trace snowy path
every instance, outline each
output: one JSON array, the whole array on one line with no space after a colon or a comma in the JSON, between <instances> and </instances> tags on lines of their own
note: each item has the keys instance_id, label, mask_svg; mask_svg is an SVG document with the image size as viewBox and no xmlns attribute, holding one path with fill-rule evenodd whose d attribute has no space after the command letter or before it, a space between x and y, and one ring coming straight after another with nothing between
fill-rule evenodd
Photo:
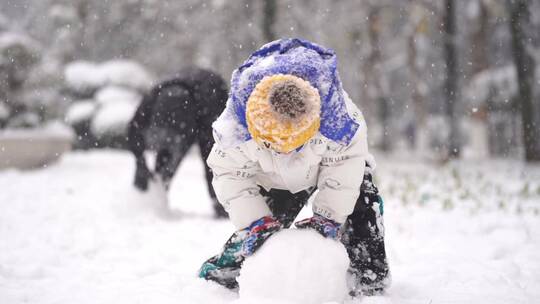
<instances>
[{"instance_id":1,"label":"snowy path","mask_svg":"<svg viewBox=\"0 0 540 304\"><path fill-rule=\"evenodd\" d=\"M164 194L155 189L144 196L131 188L133 161L127 153L110 151L70 153L61 162L37 171L0 171L0 303L243 303L236 294L195 278L196 271L203 260L216 252L234 228L227 221L214 221L203 181L202 166L196 154L189 154L173 184L170 196L173 207L181 213L174 216L163 216L159 203ZM385 218L387 229L387 244L393 276L393 285L385 296L355 300L364 303L537 303L540 299L540 183L539 171L496 162L471 166L467 164L441 169L411 164L395 166L397 160L380 161L380 183L386 199Z\"/></svg>"}]
</instances>

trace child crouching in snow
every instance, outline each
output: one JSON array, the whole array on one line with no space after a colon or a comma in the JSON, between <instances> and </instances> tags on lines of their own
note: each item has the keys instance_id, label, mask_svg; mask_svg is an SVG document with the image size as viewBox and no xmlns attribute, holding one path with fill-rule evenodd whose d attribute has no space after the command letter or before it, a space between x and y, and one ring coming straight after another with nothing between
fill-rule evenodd
<instances>
[{"instance_id":1,"label":"child crouching in snow","mask_svg":"<svg viewBox=\"0 0 540 304\"><path fill-rule=\"evenodd\" d=\"M348 276L351 295L370 295L382 293L389 283L389 271L384 246L383 203L372 181L371 171L375 165L368 151L366 125L362 115L343 89L336 69L337 59L333 51L307 41L298 39L282 39L268 44L252 54L248 60L233 73L230 94L226 109L213 125L215 144L207 161L214 174L213 185L219 201L228 213L232 222L238 229L225 244L222 252L206 261L201 267L199 276L230 288L238 287L236 279L245 258L251 256L271 235L290 226L309 198L314 194L313 205L314 216L295 223L296 228L315 230L324 236L342 242L347 250L350 261Z\"/></svg>"}]
</instances>

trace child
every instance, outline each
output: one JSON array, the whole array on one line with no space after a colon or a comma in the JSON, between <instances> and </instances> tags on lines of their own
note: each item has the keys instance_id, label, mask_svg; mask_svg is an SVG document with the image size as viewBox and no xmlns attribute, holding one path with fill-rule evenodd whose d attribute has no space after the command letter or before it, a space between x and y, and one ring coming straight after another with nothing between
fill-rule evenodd
<instances>
[{"instance_id":1,"label":"child","mask_svg":"<svg viewBox=\"0 0 540 304\"><path fill-rule=\"evenodd\" d=\"M214 143L211 124L219 115L223 111L227 97L227 87L225 82L220 76L213 72L196 68L185 68L172 78L156 85L150 93L143 99L128 127L128 145L136 159L136 169L134 181L135 186L142 191L146 191L149 179L155 175L159 176L161 181L167 189L181 161L191 146L197 141L203 160L206 160ZM211 183L212 174L205 162L206 176L209 194L214 201L214 207L217 217L225 217L226 213L218 202ZM155 164L155 173L150 172L143 154L146 149L157 152Z\"/></svg>"},{"instance_id":2,"label":"child","mask_svg":"<svg viewBox=\"0 0 540 304\"><path fill-rule=\"evenodd\" d=\"M301 209L312 195L314 216L295 223L296 228L315 230L324 236L342 242L346 247L350 260L348 275L351 296L381 294L389 282L389 273L384 246L383 203L372 181L371 172L374 166L367 144L367 129L362 115L343 89L336 69L337 61L333 51L307 41L298 39L283 39L269 43L251 55L249 59L233 73L230 96L225 110L213 125L216 142L207 161L214 174L213 183L219 202L223 205L237 230L226 243L222 252L206 261L201 267L199 276L231 288L238 287L236 280L243 261L257 250L266 239L281 229L289 228Z\"/></svg>"}]
</instances>

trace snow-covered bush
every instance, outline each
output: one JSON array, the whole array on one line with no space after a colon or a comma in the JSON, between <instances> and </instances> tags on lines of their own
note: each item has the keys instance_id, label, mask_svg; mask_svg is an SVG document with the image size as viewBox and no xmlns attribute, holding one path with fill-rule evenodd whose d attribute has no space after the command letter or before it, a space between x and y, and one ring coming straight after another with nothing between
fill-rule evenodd
<instances>
[{"instance_id":1,"label":"snow-covered bush","mask_svg":"<svg viewBox=\"0 0 540 304\"><path fill-rule=\"evenodd\" d=\"M125 101L119 101L117 102L100 106L92 120L91 125L91 132L98 137L109 136L121 136L126 134L126 127L136 111L137 105L138 104Z\"/></svg>"},{"instance_id":2,"label":"snow-covered bush","mask_svg":"<svg viewBox=\"0 0 540 304\"><path fill-rule=\"evenodd\" d=\"M142 97L139 93L125 87L120 87L115 85L111 85L98 90L94 97L97 104L96 112L91 121L90 128L92 134L104 141L114 141L115 138L125 137L127 132L126 127L133 116ZM112 142L105 145L114 145Z\"/></svg>"},{"instance_id":3,"label":"snow-covered bush","mask_svg":"<svg viewBox=\"0 0 540 304\"><path fill-rule=\"evenodd\" d=\"M77 134L76 148L85 148L108 146L125 148L127 131L127 126L134 114L142 98L143 94L151 88L153 80L149 73L138 63L126 60L114 60L100 64L84 61L76 61L67 65L64 72L68 94L75 100L69 107L65 117L66 121L73 127Z\"/></svg>"},{"instance_id":4,"label":"snow-covered bush","mask_svg":"<svg viewBox=\"0 0 540 304\"><path fill-rule=\"evenodd\" d=\"M87 61L75 61L67 65L64 72L67 88L71 93L83 98L88 98L100 88L107 85L112 85L124 87L143 92L148 90L152 86L153 78L141 65L133 61L127 60L113 60L98 64Z\"/></svg>"},{"instance_id":5,"label":"snow-covered bush","mask_svg":"<svg viewBox=\"0 0 540 304\"><path fill-rule=\"evenodd\" d=\"M28 36L20 33L12 32L5 32L0 34L0 70L4 73L6 73L8 84L12 89L22 85L33 65L39 61L40 49L36 41L35 41Z\"/></svg>"},{"instance_id":6,"label":"snow-covered bush","mask_svg":"<svg viewBox=\"0 0 540 304\"><path fill-rule=\"evenodd\" d=\"M80 96L85 97L91 96L100 86L104 85L105 81L101 74L97 65L91 62L85 61L76 61L67 65L64 70L64 75L67 87L73 93Z\"/></svg>"},{"instance_id":7,"label":"snow-covered bush","mask_svg":"<svg viewBox=\"0 0 540 304\"><path fill-rule=\"evenodd\" d=\"M141 98L142 97L140 93L131 89L114 85L110 85L103 88L96 92L94 96L94 100L101 106L113 103L122 102L126 102L131 103L138 104Z\"/></svg>"},{"instance_id":8,"label":"snow-covered bush","mask_svg":"<svg viewBox=\"0 0 540 304\"><path fill-rule=\"evenodd\" d=\"M0 112L0 127L15 128L23 128L36 127L47 121L56 119L61 116L64 106L63 100L59 93L59 89L62 82L58 67L54 62L43 58L41 46L29 36L20 32L9 31L0 34L0 103L2 103Z\"/></svg>"},{"instance_id":9,"label":"snow-covered bush","mask_svg":"<svg viewBox=\"0 0 540 304\"><path fill-rule=\"evenodd\" d=\"M21 33L9 32L0 33L0 99L6 102L8 107L12 108L21 105L19 95L22 91L23 85L29 74L32 67L38 62L40 54L38 44L28 36Z\"/></svg>"},{"instance_id":10,"label":"snow-covered bush","mask_svg":"<svg viewBox=\"0 0 540 304\"><path fill-rule=\"evenodd\" d=\"M139 64L133 61L127 60L113 60L102 63L99 68L104 77L105 84L112 85L123 86L141 91L146 91L151 88L153 81L152 76Z\"/></svg>"},{"instance_id":11,"label":"snow-covered bush","mask_svg":"<svg viewBox=\"0 0 540 304\"><path fill-rule=\"evenodd\" d=\"M93 100L82 100L74 103L69 107L66 113L65 117L65 121L70 124L74 125L91 119L96 109L97 105Z\"/></svg>"}]
</instances>

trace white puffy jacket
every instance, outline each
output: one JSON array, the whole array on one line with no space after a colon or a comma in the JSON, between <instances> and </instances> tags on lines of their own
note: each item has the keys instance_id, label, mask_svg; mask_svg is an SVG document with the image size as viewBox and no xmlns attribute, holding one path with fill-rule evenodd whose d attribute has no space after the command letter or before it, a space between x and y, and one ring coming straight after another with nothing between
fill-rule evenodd
<instances>
[{"instance_id":1,"label":"white puffy jacket","mask_svg":"<svg viewBox=\"0 0 540 304\"><path fill-rule=\"evenodd\" d=\"M259 192L259 185L268 190L272 188L288 190L294 193L316 186L319 190L313 202L313 211L342 224L352 212L360 192L360 188L363 178L366 160L372 157L368 154L367 135L367 127L361 113L347 96L346 101L348 114L360 125L349 146L344 146L330 140L318 133L305 145L300 150L285 154L280 154L272 150L261 147L252 139L234 147L224 149L216 137L216 142L207 160L208 165L214 171L213 185L218 199L228 213L234 225L239 229L245 228L254 221L271 213L263 197Z\"/></svg>"}]
</instances>

